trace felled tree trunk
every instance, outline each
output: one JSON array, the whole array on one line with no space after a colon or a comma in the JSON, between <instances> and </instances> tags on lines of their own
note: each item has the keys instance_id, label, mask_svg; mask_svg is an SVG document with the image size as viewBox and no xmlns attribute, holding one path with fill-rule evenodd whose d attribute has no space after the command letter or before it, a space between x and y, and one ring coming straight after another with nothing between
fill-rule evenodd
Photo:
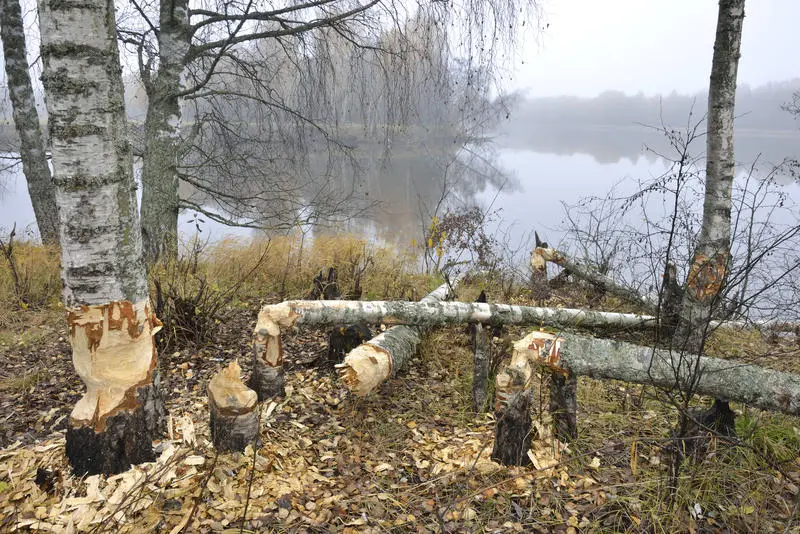
<instances>
[{"instance_id":1,"label":"felled tree trunk","mask_svg":"<svg viewBox=\"0 0 800 534\"><path fill-rule=\"evenodd\" d=\"M778 411L792 415L800 415L800 375L772 370L734 361L686 354L611 340L594 338L568 333L562 333L558 336L563 339L556 358L544 359L541 351L532 346L527 354L532 362L537 361L549 367L552 371L562 373L566 370L576 375L602 379L613 379L632 383L651 384L668 390L680 388L685 391L691 388L698 394L711 396L727 401L739 402L763 410ZM514 351L523 351L516 343Z\"/></svg>"},{"instance_id":2,"label":"felled tree trunk","mask_svg":"<svg viewBox=\"0 0 800 534\"><path fill-rule=\"evenodd\" d=\"M530 307L502 304L427 301L423 299L419 302L395 301L311 301L294 300L262 307L259 316L273 317L286 326L351 324L361 322L376 324L421 326L430 327L477 322L492 326L517 325L543 325L566 328L617 329L643 329L656 327L655 316L596 311L579 309Z\"/></svg>"},{"instance_id":3,"label":"felled tree trunk","mask_svg":"<svg viewBox=\"0 0 800 534\"><path fill-rule=\"evenodd\" d=\"M572 260L561 252L551 248L538 247L534 252L539 255L545 260L556 264L567 270L573 275L581 279L603 288L604 290L617 296L627 301L640 306L649 313L655 313L657 307L657 303L633 290L619 284L609 277L599 273L586 266Z\"/></svg>"},{"instance_id":4,"label":"felled tree trunk","mask_svg":"<svg viewBox=\"0 0 800 534\"><path fill-rule=\"evenodd\" d=\"M210 381L207 387L210 413L210 427L213 444L218 451L243 451L248 444L255 444L259 435L258 407L258 401L256 392L250 389L240 379L241 368L235 360L226 368L215 375Z\"/></svg>"},{"instance_id":5,"label":"felled tree trunk","mask_svg":"<svg viewBox=\"0 0 800 534\"><path fill-rule=\"evenodd\" d=\"M113 3L100 0L86 0L76 3L43 0L39 4L44 84L48 106L62 253L62 277L74 366L88 389L71 413L66 439L66 452L76 474L121 472L134 463L155 460L151 442L163 431L165 410L160 394L154 335L160 325L151 312L144 264L132 160L123 101L123 91Z\"/></svg>"},{"instance_id":6,"label":"felled tree trunk","mask_svg":"<svg viewBox=\"0 0 800 534\"><path fill-rule=\"evenodd\" d=\"M400 325L391 328L351 351L345 358L342 364L337 365L341 379L352 393L363 396L373 391L388 378L397 374L417 352L423 330L419 327ZM450 283L444 283L417 303L424 306L439 304L448 297L462 277L457 277ZM347 304L360 304L354 301Z\"/></svg>"}]
</instances>

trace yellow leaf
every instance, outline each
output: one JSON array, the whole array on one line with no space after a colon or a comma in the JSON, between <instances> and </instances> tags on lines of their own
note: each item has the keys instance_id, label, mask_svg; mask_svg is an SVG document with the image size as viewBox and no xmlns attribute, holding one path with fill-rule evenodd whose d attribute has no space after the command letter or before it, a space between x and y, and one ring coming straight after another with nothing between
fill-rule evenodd
<instances>
[{"instance_id":1,"label":"yellow leaf","mask_svg":"<svg viewBox=\"0 0 800 534\"><path fill-rule=\"evenodd\" d=\"M636 476L638 467L638 450L637 441L633 440L631 444L630 451L630 465L631 471L633 476Z\"/></svg>"},{"instance_id":2,"label":"yellow leaf","mask_svg":"<svg viewBox=\"0 0 800 534\"><path fill-rule=\"evenodd\" d=\"M752 505L743 505L740 510L743 514L748 515L753 513L754 511L754 506Z\"/></svg>"}]
</instances>

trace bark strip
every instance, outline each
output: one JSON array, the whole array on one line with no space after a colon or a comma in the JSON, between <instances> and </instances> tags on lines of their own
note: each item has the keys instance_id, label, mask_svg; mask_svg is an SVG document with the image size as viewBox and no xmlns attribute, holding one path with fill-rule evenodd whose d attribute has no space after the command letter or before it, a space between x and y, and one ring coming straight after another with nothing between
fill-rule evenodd
<instances>
[{"instance_id":1,"label":"bark strip","mask_svg":"<svg viewBox=\"0 0 800 534\"><path fill-rule=\"evenodd\" d=\"M227 367L215 375L210 381L207 387L210 413L210 426L212 441L216 449L221 452L236 451L243 451L247 445L255 442L259 435L258 407L258 401L256 392L248 388L240 379L241 368L235 360Z\"/></svg>"},{"instance_id":2,"label":"bark strip","mask_svg":"<svg viewBox=\"0 0 800 534\"><path fill-rule=\"evenodd\" d=\"M352 350L337 367L341 378L351 392L363 396L373 391L383 382L401 370L416 353L423 331L421 326L400 325L391 328L364 344ZM458 276L450 283L446 282L415 304L419 306L432 306L444 304L442 301L450 296L451 289L455 287L462 277ZM361 321L370 322L387 322L380 320L359 319L335 321L344 323ZM284 316L299 318L297 311L293 310L289 312L284 312ZM346 304L375 304L359 302L346 302ZM333 303L343 303L343 301L327 301Z\"/></svg>"}]
</instances>

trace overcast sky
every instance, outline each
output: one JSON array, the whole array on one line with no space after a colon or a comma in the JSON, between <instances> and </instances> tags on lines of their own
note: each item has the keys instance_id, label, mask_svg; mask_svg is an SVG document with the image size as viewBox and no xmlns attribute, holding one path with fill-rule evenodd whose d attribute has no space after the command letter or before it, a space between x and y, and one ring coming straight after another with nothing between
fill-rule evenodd
<instances>
[{"instance_id":1,"label":"overcast sky","mask_svg":"<svg viewBox=\"0 0 800 534\"><path fill-rule=\"evenodd\" d=\"M716 0L538 0L544 15L540 23L543 27L537 39L528 38L516 59L516 68L510 83L510 89L526 89L531 96L575 95L593 96L606 90L620 90L627 93L666 94L674 90L683 93L693 93L707 88L710 71L718 5ZM800 77L800 0L748 0L745 10L742 50L738 77L739 83L753 86Z\"/></svg>"}]
</instances>

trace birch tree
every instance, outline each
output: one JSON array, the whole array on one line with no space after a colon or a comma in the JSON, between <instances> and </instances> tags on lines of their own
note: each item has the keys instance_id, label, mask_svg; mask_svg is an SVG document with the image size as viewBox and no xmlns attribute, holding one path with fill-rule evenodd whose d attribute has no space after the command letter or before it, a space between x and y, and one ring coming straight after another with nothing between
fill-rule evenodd
<instances>
[{"instance_id":1,"label":"birch tree","mask_svg":"<svg viewBox=\"0 0 800 534\"><path fill-rule=\"evenodd\" d=\"M125 115L119 54L116 36L114 3L101 0L70 2L39 1L42 42L43 80L48 106L62 254L63 292L75 368L88 390L71 412L66 441L66 453L76 473L122 472L132 464L155 459L151 442L163 427L165 408L160 396L156 349L153 336L160 326L151 311L144 263L130 146Z\"/></svg>"},{"instance_id":2,"label":"birch tree","mask_svg":"<svg viewBox=\"0 0 800 534\"><path fill-rule=\"evenodd\" d=\"M382 66L404 57L395 50L385 50L380 38L386 26L402 27L410 17L408 7L384 0L318 0L288 4L281 1L204 3L190 9L186 0L162 0L158 5L132 1L138 20L121 28L122 39L139 55L138 66L149 99L142 178L142 221L146 255L149 260L175 254L178 210L187 206L202 212L203 206L178 197L178 184L183 180L228 204L238 199L223 180L210 183L198 179L207 173L190 171L204 165L216 172L228 165L223 158L192 145L191 137L202 133L200 118L211 106L200 105L215 99L249 101L271 109L265 138L272 141L291 129L290 144L283 146L261 142L261 161L296 162L298 151L329 152L343 147L329 121L343 103L325 110L317 88L330 87L314 68L316 60L323 57L325 35L336 34L340 41L370 54L348 54L353 65L368 66L374 59L373 52L379 52ZM434 14L415 21L443 28L459 26L461 50L469 65L467 72L475 72L474 66L483 65L500 50L500 43L513 44L517 20L529 15L533 0L522 0L516 4L467 0L447 7L434 2L417 8ZM256 195L247 187L244 202L279 196L294 199L296 191L281 180L271 188L275 176L302 176L304 169L277 167L271 176L260 163L247 170L257 173L253 182L260 181L259 166L267 182ZM280 69L288 69L290 77L275 71L273 62L261 73L250 61L256 51L270 48L284 53ZM216 123L230 137L237 137L242 128ZM244 92L229 81L249 79L251 92ZM295 94L289 95L276 83L288 80ZM227 146L250 150L249 144L238 139ZM194 103L191 116L184 103L188 100ZM340 66L335 63L327 63L326 72ZM241 176L242 172L227 172L229 177ZM216 213L204 213L211 218L220 218ZM381 104L371 100L372 110ZM264 41L276 43L265 48ZM253 123L243 130L253 131ZM195 156L187 161L190 150Z\"/></svg>"},{"instance_id":3,"label":"birch tree","mask_svg":"<svg viewBox=\"0 0 800 534\"><path fill-rule=\"evenodd\" d=\"M21 161L38 229L43 243L58 243L58 222L55 197L55 189L46 156L43 136L36 107L27 56L27 49L22 15L19 0L0 0L0 36L2 43L11 104L13 109L13 119L20 142L19 148Z\"/></svg>"},{"instance_id":4,"label":"birch tree","mask_svg":"<svg viewBox=\"0 0 800 534\"><path fill-rule=\"evenodd\" d=\"M706 170L702 225L687 279L679 325L673 337L673 347L685 353L702 354L709 327L712 310L717 303L726 280L730 262L731 234L732 189L735 169L734 148L734 114L737 73L741 42L745 0L720 0L708 99ZM684 362L686 367L703 372L690 362Z\"/></svg>"}]
</instances>

